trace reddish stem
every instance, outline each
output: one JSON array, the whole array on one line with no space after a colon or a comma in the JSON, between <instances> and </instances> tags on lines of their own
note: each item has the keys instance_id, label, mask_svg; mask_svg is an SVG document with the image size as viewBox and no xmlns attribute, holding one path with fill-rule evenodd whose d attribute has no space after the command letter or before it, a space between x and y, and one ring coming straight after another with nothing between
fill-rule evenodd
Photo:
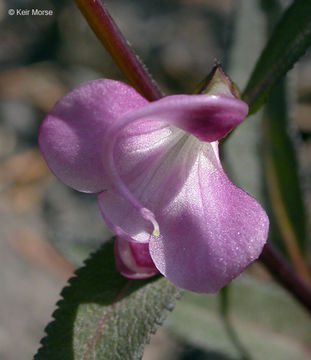
<instances>
[{"instance_id":1,"label":"reddish stem","mask_svg":"<svg viewBox=\"0 0 311 360\"><path fill-rule=\"evenodd\" d=\"M81 12L96 35L126 78L134 88L148 99L151 100L156 100L162 97L163 95L147 71L133 51L129 44L121 33L119 29L103 4L100 0L75 0L75 1Z\"/></svg>"},{"instance_id":2,"label":"reddish stem","mask_svg":"<svg viewBox=\"0 0 311 360\"><path fill-rule=\"evenodd\" d=\"M125 77L131 84L138 91L149 100L156 100L162 97L163 95L149 74L144 66L137 57L100 0L75 0L77 5L96 35L110 54L117 65ZM271 244L267 244L264 248L259 260L264 264L277 281L293 295L305 308L311 312L311 290L299 276L295 271Z\"/></svg>"},{"instance_id":3,"label":"reddish stem","mask_svg":"<svg viewBox=\"0 0 311 360\"><path fill-rule=\"evenodd\" d=\"M294 296L310 313L311 311L311 290L309 286L305 282L297 273L293 268L283 257L277 250L275 247L270 244L266 244L261 255L259 259L267 268L276 280Z\"/></svg>"}]
</instances>

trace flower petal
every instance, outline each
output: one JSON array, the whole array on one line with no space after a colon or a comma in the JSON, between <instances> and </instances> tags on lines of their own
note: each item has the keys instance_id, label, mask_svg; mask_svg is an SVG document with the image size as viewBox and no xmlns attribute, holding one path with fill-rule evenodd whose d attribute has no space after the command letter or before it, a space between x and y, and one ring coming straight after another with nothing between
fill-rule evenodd
<instances>
[{"instance_id":1,"label":"flower petal","mask_svg":"<svg viewBox=\"0 0 311 360\"><path fill-rule=\"evenodd\" d=\"M243 101L230 96L201 94L202 95L172 95L150 103L120 117L118 121L113 124L105 136L107 140L119 133L121 129L141 119L166 122L196 136L200 141L212 142L218 140L226 135L235 126L243 121L248 112L248 105Z\"/></svg>"},{"instance_id":2,"label":"flower petal","mask_svg":"<svg viewBox=\"0 0 311 360\"><path fill-rule=\"evenodd\" d=\"M82 85L60 99L44 120L41 126L39 136L39 144L44 157L52 172L62 181L68 185L80 191L89 192L97 192L106 188L105 170L102 161L102 141L107 128L119 117L130 110L146 105L148 102L132 88L123 83L110 80L96 80Z\"/></svg>"},{"instance_id":3,"label":"flower petal","mask_svg":"<svg viewBox=\"0 0 311 360\"><path fill-rule=\"evenodd\" d=\"M130 242L134 240L145 244L149 242L150 254L158 270L175 284L183 288L198 292L215 292L228 283L258 257L267 238L268 220L264 211L255 199L231 183L222 168L219 160L217 142L203 144L190 135L184 135L160 158L145 173L144 180L129 184L129 189L137 199L154 213L160 228L160 236L151 236L152 228L147 223L124 197L109 191L99 194L98 201L101 212L109 227L119 236Z\"/></svg>"},{"instance_id":4,"label":"flower petal","mask_svg":"<svg viewBox=\"0 0 311 360\"><path fill-rule=\"evenodd\" d=\"M194 137L179 130L170 136L170 140L165 149L160 156L149 162L149 166L144 168L145 172L128 182L124 183L120 181L121 185L142 207L147 206L152 211L156 210L165 206L176 197L187 178L201 145ZM117 191L109 191L101 192L98 196L98 202L101 213L105 221L112 231L121 237L130 241L137 241L148 242L153 231L151 222L142 215L139 207L133 206L133 202L130 201L120 193L122 189L118 188Z\"/></svg>"},{"instance_id":5,"label":"flower petal","mask_svg":"<svg viewBox=\"0 0 311 360\"><path fill-rule=\"evenodd\" d=\"M140 279L147 278L153 276L158 273L157 269L154 265L149 253L149 243L130 242L118 237L115 240L114 247L116 266L118 271L124 276L130 278L136 279Z\"/></svg>"},{"instance_id":6,"label":"flower petal","mask_svg":"<svg viewBox=\"0 0 311 360\"><path fill-rule=\"evenodd\" d=\"M124 129L133 127L136 123L151 124L155 122L166 123L172 126L174 133L178 132L178 128L194 135L202 141L213 141L222 137L236 125L242 121L246 115L248 110L247 104L242 101L232 97L219 95L181 95L169 96L127 113L120 117L117 122L110 126L105 135L103 142L103 159L107 173L110 178L110 186L109 188L126 199L144 220L148 221L153 224L154 229L153 234L158 234L158 223L153 213L147 208L137 199L130 190L128 182L122 179L116 159L122 159L122 155L115 151L117 140Z\"/></svg>"},{"instance_id":7,"label":"flower petal","mask_svg":"<svg viewBox=\"0 0 311 360\"><path fill-rule=\"evenodd\" d=\"M159 271L178 286L192 291L206 293L215 292L228 283L242 271L259 256L266 241L268 229L268 217L256 200L236 186L232 184L222 169L215 149L217 144L207 144L199 156L184 186L174 200L159 212L155 213L160 226L161 235L157 237L152 237L150 243L150 254Z\"/></svg>"},{"instance_id":8,"label":"flower petal","mask_svg":"<svg viewBox=\"0 0 311 360\"><path fill-rule=\"evenodd\" d=\"M244 120L248 112L248 107L246 103L241 100L228 96L203 94L205 95L175 95L166 97L143 108L147 112L148 107L155 106L151 111L155 113L155 118L161 118L171 124L197 137L200 141L211 142L218 140L223 137L237 125Z\"/></svg>"}]
</instances>

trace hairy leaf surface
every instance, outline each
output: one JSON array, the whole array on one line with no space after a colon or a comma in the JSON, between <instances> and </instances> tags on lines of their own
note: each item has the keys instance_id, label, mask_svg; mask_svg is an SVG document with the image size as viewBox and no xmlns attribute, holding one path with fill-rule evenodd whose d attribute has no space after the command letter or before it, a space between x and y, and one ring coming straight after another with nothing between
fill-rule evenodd
<instances>
[{"instance_id":1,"label":"hairy leaf surface","mask_svg":"<svg viewBox=\"0 0 311 360\"><path fill-rule=\"evenodd\" d=\"M149 340L150 336L164 320L168 311L174 307L176 298L180 296L180 290L163 277L157 277L145 280L130 280L123 277L115 270L113 251L113 243L109 241L87 261L85 265L76 272L76 276L69 280L69 286L65 287L61 294L63 298L59 301L57 309L53 315L55 320L48 325L46 329L47 336L42 340L42 346L35 357L35 360L57 360L61 359L72 360L108 359L119 360L141 359L144 344Z\"/></svg>"}]
</instances>

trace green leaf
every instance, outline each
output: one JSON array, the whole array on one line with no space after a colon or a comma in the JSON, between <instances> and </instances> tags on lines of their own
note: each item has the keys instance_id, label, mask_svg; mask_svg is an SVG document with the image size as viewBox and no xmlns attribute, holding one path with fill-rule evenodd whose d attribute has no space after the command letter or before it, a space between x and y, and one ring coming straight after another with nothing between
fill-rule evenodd
<instances>
[{"instance_id":1,"label":"green leaf","mask_svg":"<svg viewBox=\"0 0 311 360\"><path fill-rule=\"evenodd\" d=\"M295 266L302 276L308 273L307 269L304 269L304 262L300 250L304 251L306 243L306 224L305 211L299 179L298 172L298 167L294 144L291 137L288 125L287 111L287 101L285 91L285 85L283 81L272 90L265 109L263 119L263 132L264 144L263 149L265 172L270 204L272 208L275 221L290 258Z\"/></svg>"},{"instance_id":2,"label":"green leaf","mask_svg":"<svg viewBox=\"0 0 311 360\"><path fill-rule=\"evenodd\" d=\"M91 359L120 360L141 359L144 345L149 339L151 335L164 320L168 311L173 309L176 300L180 295L180 290L166 279L158 276L147 280L130 280L123 277L115 270L112 242L108 242L86 262L84 266L77 271L75 276L69 282L69 286L65 287L61 294L63 299L58 302L58 308L53 315L55 320L48 325L46 329L47 336L42 339L42 346L35 357L35 360L87 360Z\"/></svg>"},{"instance_id":3,"label":"green leaf","mask_svg":"<svg viewBox=\"0 0 311 360\"><path fill-rule=\"evenodd\" d=\"M268 93L275 84L292 68L294 64L305 52L311 43L311 0L296 0L287 10L276 27L272 35L264 49L253 71L247 86L243 94L243 98L250 106L250 114L256 112L260 107L264 101Z\"/></svg>"},{"instance_id":4,"label":"green leaf","mask_svg":"<svg viewBox=\"0 0 311 360\"><path fill-rule=\"evenodd\" d=\"M284 79L271 90L267 103L264 110L263 121L263 149L265 177L269 198L270 207L272 211L270 215L271 231L272 238L280 245L281 249L286 249L285 253L289 256L298 273L305 279L310 279L309 271L302 255L301 250L305 250L306 232L306 223L304 203L302 198L296 153L292 134L293 130L288 126L287 105L289 101L289 95L286 91L286 79ZM269 34L281 12L281 8L279 0L261 0L262 7L267 19L267 29Z\"/></svg>"},{"instance_id":5,"label":"green leaf","mask_svg":"<svg viewBox=\"0 0 311 360\"><path fill-rule=\"evenodd\" d=\"M311 327L309 314L302 308L281 288L272 282L259 280L255 277L244 274L233 281L230 287L230 312L227 319L221 315L219 306L220 294L203 295L186 292L166 321L165 325L167 329L183 342L199 348L209 353L217 353L219 358L234 359L264 360L268 359L279 360L306 360L310 359L311 350L309 345L311 340ZM227 321L230 321L230 330L229 332Z\"/></svg>"}]
</instances>

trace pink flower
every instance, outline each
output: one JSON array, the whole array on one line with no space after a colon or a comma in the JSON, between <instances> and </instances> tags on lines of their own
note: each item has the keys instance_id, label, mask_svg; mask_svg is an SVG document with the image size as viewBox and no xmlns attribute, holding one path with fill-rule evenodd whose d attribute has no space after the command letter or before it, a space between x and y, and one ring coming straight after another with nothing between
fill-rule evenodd
<instances>
[{"instance_id":1,"label":"pink flower","mask_svg":"<svg viewBox=\"0 0 311 360\"><path fill-rule=\"evenodd\" d=\"M264 211L255 199L231 183L222 168L219 158L217 141L243 120L249 109L244 102L230 95L173 95L150 103L125 83L109 80L97 80L82 85L62 98L45 118L40 129L39 142L42 153L50 168L61 181L75 189L84 192L98 192L99 208L106 223L117 236L115 243L116 266L123 275L132 278L145 278L160 272L178 286L197 292L214 292L228 283L258 257L267 238L268 220Z\"/></svg>"}]
</instances>

